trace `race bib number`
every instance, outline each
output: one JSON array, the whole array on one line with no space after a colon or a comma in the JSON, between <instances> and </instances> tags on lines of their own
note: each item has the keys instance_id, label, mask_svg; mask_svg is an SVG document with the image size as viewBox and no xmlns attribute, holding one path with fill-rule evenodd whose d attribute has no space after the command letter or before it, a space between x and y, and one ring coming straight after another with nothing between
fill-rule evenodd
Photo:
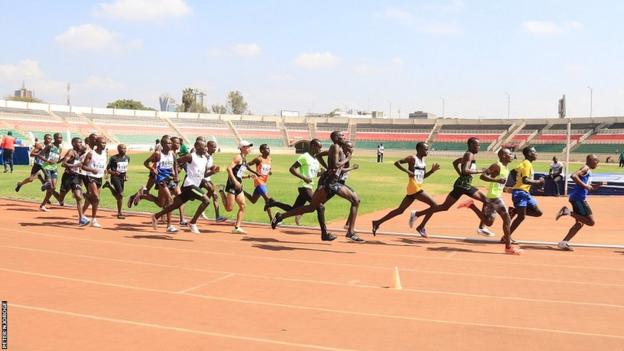
<instances>
[{"instance_id":1,"label":"race bib number","mask_svg":"<svg viewBox=\"0 0 624 351\"><path fill-rule=\"evenodd\" d=\"M247 169L245 165L241 165L237 173L236 172L236 177L240 179L244 176L244 174Z\"/></svg>"},{"instance_id":2,"label":"race bib number","mask_svg":"<svg viewBox=\"0 0 624 351\"><path fill-rule=\"evenodd\" d=\"M126 173L128 169L128 162L118 162L117 165L117 172L124 173Z\"/></svg>"},{"instance_id":3,"label":"race bib number","mask_svg":"<svg viewBox=\"0 0 624 351\"><path fill-rule=\"evenodd\" d=\"M262 164L261 168L260 173L262 176L268 176L271 170L271 165L269 164Z\"/></svg>"},{"instance_id":4,"label":"race bib number","mask_svg":"<svg viewBox=\"0 0 624 351\"><path fill-rule=\"evenodd\" d=\"M415 169L414 172L416 182L420 184L423 183L424 179L425 170Z\"/></svg>"}]
</instances>

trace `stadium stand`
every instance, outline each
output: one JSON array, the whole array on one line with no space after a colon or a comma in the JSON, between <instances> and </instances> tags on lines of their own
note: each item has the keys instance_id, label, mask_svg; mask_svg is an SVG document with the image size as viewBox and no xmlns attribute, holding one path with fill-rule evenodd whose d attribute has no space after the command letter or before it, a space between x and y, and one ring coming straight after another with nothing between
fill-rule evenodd
<instances>
[{"instance_id":1,"label":"stadium stand","mask_svg":"<svg viewBox=\"0 0 624 351\"><path fill-rule=\"evenodd\" d=\"M534 145L539 152L560 153L569 147L572 152L585 153L589 152L615 154L624 148L624 117L580 118L572 119L571 145L567 146L567 120L556 119L512 120L440 119L430 120L380 119L350 119L343 117L308 117L246 116L125 110L28 103L0 100L0 132L5 133L11 129L18 138L28 143L35 137L41 138L45 133L62 132L64 137L85 136L92 132L101 133L115 142L122 142L135 149L146 149L153 146L154 140L165 134L182 136L190 142L200 135L217 141L220 148L234 149L240 139L248 139L257 145L264 143L276 148L284 148L301 139L318 138L327 146L330 142L329 134L335 130L344 131L345 137L354 141L359 149L374 149L382 142L387 150L413 150L415 143L421 141L429 141L434 151L461 151L466 149L466 140L472 136L479 137L484 151L492 144L493 151L502 145L520 147L528 144Z\"/></svg>"}]
</instances>

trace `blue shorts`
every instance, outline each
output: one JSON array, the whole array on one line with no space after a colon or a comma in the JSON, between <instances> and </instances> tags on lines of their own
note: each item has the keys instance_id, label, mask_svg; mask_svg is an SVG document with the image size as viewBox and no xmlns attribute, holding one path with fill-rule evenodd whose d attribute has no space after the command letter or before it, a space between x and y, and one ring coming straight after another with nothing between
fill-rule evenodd
<instances>
[{"instance_id":1,"label":"blue shorts","mask_svg":"<svg viewBox=\"0 0 624 351\"><path fill-rule=\"evenodd\" d=\"M266 185L267 184L261 184L255 187L254 194L253 195L259 194L258 195L260 196L268 194L268 189Z\"/></svg>"},{"instance_id":2,"label":"blue shorts","mask_svg":"<svg viewBox=\"0 0 624 351\"><path fill-rule=\"evenodd\" d=\"M512 192L512 200L515 208L525 208L529 207L532 208L536 208L538 204L536 200L532 197L530 193L522 190L514 189Z\"/></svg>"}]
</instances>

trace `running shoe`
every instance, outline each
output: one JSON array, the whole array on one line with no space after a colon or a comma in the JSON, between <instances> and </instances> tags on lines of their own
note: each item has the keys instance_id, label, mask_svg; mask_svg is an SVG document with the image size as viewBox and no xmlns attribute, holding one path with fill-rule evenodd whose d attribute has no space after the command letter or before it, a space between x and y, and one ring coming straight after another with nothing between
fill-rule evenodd
<instances>
[{"instance_id":1,"label":"running shoe","mask_svg":"<svg viewBox=\"0 0 624 351\"><path fill-rule=\"evenodd\" d=\"M95 218L93 218L90 225L92 226L90 227L97 228L102 228L102 227L97 221Z\"/></svg>"},{"instance_id":2,"label":"running shoe","mask_svg":"<svg viewBox=\"0 0 624 351\"><path fill-rule=\"evenodd\" d=\"M379 227L379 226L376 221L372 221L372 233L375 237L376 235L376 233Z\"/></svg>"},{"instance_id":3,"label":"running shoe","mask_svg":"<svg viewBox=\"0 0 624 351\"><path fill-rule=\"evenodd\" d=\"M361 238L355 233L348 233L345 237L351 241L356 242L364 242L365 240Z\"/></svg>"},{"instance_id":4,"label":"running shoe","mask_svg":"<svg viewBox=\"0 0 624 351\"><path fill-rule=\"evenodd\" d=\"M562 241L558 243L558 248L564 251L574 251L574 248L570 246L568 242L566 241Z\"/></svg>"},{"instance_id":5,"label":"running shoe","mask_svg":"<svg viewBox=\"0 0 624 351\"><path fill-rule=\"evenodd\" d=\"M191 233L198 234L200 234L200 232L196 224L190 224L189 228L190 228Z\"/></svg>"},{"instance_id":6,"label":"running shoe","mask_svg":"<svg viewBox=\"0 0 624 351\"><path fill-rule=\"evenodd\" d=\"M321 238L323 242L324 241L332 241L336 239L337 237L334 235L330 233L325 233L327 234L322 234Z\"/></svg>"},{"instance_id":7,"label":"running shoe","mask_svg":"<svg viewBox=\"0 0 624 351\"><path fill-rule=\"evenodd\" d=\"M280 223L282 219L281 218L281 212L280 214L279 212L275 214L275 216L271 221L271 225L272 229L275 229L279 223Z\"/></svg>"},{"instance_id":8,"label":"running shoe","mask_svg":"<svg viewBox=\"0 0 624 351\"><path fill-rule=\"evenodd\" d=\"M155 215L152 215L151 219L151 223L154 230L157 230L157 226L158 220Z\"/></svg>"},{"instance_id":9,"label":"running shoe","mask_svg":"<svg viewBox=\"0 0 624 351\"><path fill-rule=\"evenodd\" d=\"M169 234L176 233L178 232L178 230L175 226L171 225L167 227L166 232L167 233L171 233Z\"/></svg>"},{"instance_id":10,"label":"running shoe","mask_svg":"<svg viewBox=\"0 0 624 351\"><path fill-rule=\"evenodd\" d=\"M512 246L508 248L505 248L505 252L506 254L515 255L519 255L523 253L524 251L516 246Z\"/></svg>"},{"instance_id":11,"label":"running shoe","mask_svg":"<svg viewBox=\"0 0 624 351\"><path fill-rule=\"evenodd\" d=\"M21 190L21 185L18 181L18 183L16 183L15 191L18 192L19 192L20 188Z\"/></svg>"},{"instance_id":12,"label":"running shoe","mask_svg":"<svg viewBox=\"0 0 624 351\"><path fill-rule=\"evenodd\" d=\"M296 215L295 218L295 222L297 226L301 226L300 219L301 221L302 216L300 215Z\"/></svg>"},{"instance_id":13,"label":"running shoe","mask_svg":"<svg viewBox=\"0 0 624 351\"><path fill-rule=\"evenodd\" d=\"M359 233L358 232L356 228L353 228L352 232L355 234ZM348 225L345 225L343 228L348 231L349 227Z\"/></svg>"},{"instance_id":14,"label":"running shoe","mask_svg":"<svg viewBox=\"0 0 624 351\"><path fill-rule=\"evenodd\" d=\"M486 227L482 228L478 228L477 231L478 234L489 237L494 237L496 234L490 230Z\"/></svg>"},{"instance_id":15,"label":"running shoe","mask_svg":"<svg viewBox=\"0 0 624 351\"><path fill-rule=\"evenodd\" d=\"M179 226L188 226L188 222L185 220L180 220L179 224L181 225Z\"/></svg>"},{"instance_id":16,"label":"running shoe","mask_svg":"<svg viewBox=\"0 0 624 351\"><path fill-rule=\"evenodd\" d=\"M128 208L132 208L132 207L134 204L135 199L137 195L135 194L132 195L128 198L127 205Z\"/></svg>"},{"instance_id":17,"label":"running shoe","mask_svg":"<svg viewBox=\"0 0 624 351\"><path fill-rule=\"evenodd\" d=\"M409 227L412 228L413 228L414 225L417 218L417 216L416 211L411 211L409 221Z\"/></svg>"},{"instance_id":18,"label":"running shoe","mask_svg":"<svg viewBox=\"0 0 624 351\"><path fill-rule=\"evenodd\" d=\"M88 225L90 222L90 221L86 216L85 218L84 216L80 218L79 222L79 226L83 227L84 226Z\"/></svg>"},{"instance_id":19,"label":"running shoe","mask_svg":"<svg viewBox=\"0 0 624 351\"><path fill-rule=\"evenodd\" d=\"M223 216L220 216L216 218L215 221L219 223L227 221L227 218Z\"/></svg>"},{"instance_id":20,"label":"running shoe","mask_svg":"<svg viewBox=\"0 0 624 351\"><path fill-rule=\"evenodd\" d=\"M556 216L556 220L560 219L563 215L564 216L570 215L570 211L567 207L563 206L559 211Z\"/></svg>"},{"instance_id":21,"label":"running shoe","mask_svg":"<svg viewBox=\"0 0 624 351\"><path fill-rule=\"evenodd\" d=\"M427 233L426 228L419 228L418 230L417 228L417 233L422 237L424 238L428 238L428 234Z\"/></svg>"},{"instance_id":22,"label":"running shoe","mask_svg":"<svg viewBox=\"0 0 624 351\"><path fill-rule=\"evenodd\" d=\"M474 205L474 200L470 199L468 200L467 200L458 205L458 209L464 208L468 208Z\"/></svg>"},{"instance_id":23,"label":"running shoe","mask_svg":"<svg viewBox=\"0 0 624 351\"><path fill-rule=\"evenodd\" d=\"M41 206L40 205L39 210L45 212L49 212L49 211L45 206Z\"/></svg>"},{"instance_id":24,"label":"running shoe","mask_svg":"<svg viewBox=\"0 0 624 351\"><path fill-rule=\"evenodd\" d=\"M233 234L247 234L247 232L241 228L239 227L234 227L234 229L232 231Z\"/></svg>"},{"instance_id":25,"label":"running shoe","mask_svg":"<svg viewBox=\"0 0 624 351\"><path fill-rule=\"evenodd\" d=\"M118 214L117 217L117 219L124 220L126 217L122 214Z\"/></svg>"},{"instance_id":26,"label":"running shoe","mask_svg":"<svg viewBox=\"0 0 624 351\"><path fill-rule=\"evenodd\" d=\"M136 195L133 199L133 206L137 206L139 203L141 199L141 196L144 194L142 193L138 195Z\"/></svg>"}]
</instances>

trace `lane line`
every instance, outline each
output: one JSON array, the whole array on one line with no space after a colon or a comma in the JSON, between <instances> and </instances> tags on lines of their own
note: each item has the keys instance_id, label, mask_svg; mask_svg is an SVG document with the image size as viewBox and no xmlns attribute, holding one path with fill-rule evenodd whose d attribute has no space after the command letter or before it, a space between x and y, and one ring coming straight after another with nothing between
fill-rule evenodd
<instances>
[{"instance_id":1,"label":"lane line","mask_svg":"<svg viewBox=\"0 0 624 351\"><path fill-rule=\"evenodd\" d=\"M128 286L124 288L142 291L146 291L204 299L237 303L301 310L323 312L377 318L423 322L450 325L455 325L481 327L511 330L517 330L567 335L585 336L605 338L624 339L624 335L615 335L556 329L517 326L476 322L468 322L427 318L403 316L399 315L363 312L342 310L327 308L276 303L239 299L227 298L188 293L183 294L164 290L132 287ZM105 285L117 287L124 287L123 285L84 281L84 283L98 285ZM76 281L80 282L80 279L57 277L57 279ZM17 304L12 304L12 306L22 306L25 308L31 307ZM40 308L43 310L49 310L45 308ZM80 316L78 313L74 315ZM36 306L31 309L36 309ZM65 311L58 311L62 313Z\"/></svg>"},{"instance_id":2,"label":"lane line","mask_svg":"<svg viewBox=\"0 0 624 351\"><path fill-rule=\"evenodd\" d=\"M49 313L94 320L150 328L200 335L218 337L246 341L250 341L277 345L288 346L310 349L330 351L352 351L355 349L346 349L312 344L296 343L264 338L252 337L214 332L185 328L130 320L78 313L41 307L12 303L11 308L20 308L26 310Z\"/></svg>"},{"instance_id":3,"label":"lane line","mask_svg":"<svg viewBox=\"0 0 624 351\"><path fill-rule=\"evenodd\" d=\"M237 303L254 304L270 306L276 306L294 309L304 308L311 309L316 309L320 307L310 307L298 305L284 304L278 304L270 302L216 296L204 294L199 294L152 288L147 288L122 284L102 282L98 281L48 274L0 268L0 270L5 272L39 277L102 286L157 293L172 295L178 295L191 296L210 300L225 301ZM462 293L456 293L444 291L425 290L417 289L404 289L400 291L423 294L424 293L434 295L444 295L475 298L482 299L498 299L517 302L538 303L551 303L584 306L611 309L624 309L623 305L599 303L580 302L560 300L523 298L517 297L507 297ZM362 288L369 288L380 289L380 287L365 285L359 285L341 284L346 287L355 286ZM334 310L339 313L361 313L352 311ZM319 308L323 310L331 311L333 309L327 309Z\"/></svg>"},{"instance_id":4,"label":"lane line","mask_svg":"<svg viewBox=\"0 0 624 351\"><path fill-rule=\"evenodd\" d=\"M70 253L41 249L0 245L0 247L33 252L38 252L57 255L106 261L128 264L133 264L175 269L198 272L229 274L234 274L241 276L255 278L271 279L298 282L316 283L334 285L343 285L343 283L295 278L291 278L235 272L189 267L177 265L171 265L141 261L111 258L102 256L96 256ZM402 271L442 275L473 277L492 279L509 280L565 284L611 287L624 287L624 284L591 282L534 278L522 277L502 276L473 273L462 273L442 271L401 268ZM390 270L394 267L369 266L367 267L383 270ZM348 285L353 286L353 284Z\"/></svg>"},{"instance_id":5,"label":"lane line","mask_svg":"<svg viewBox=\"0 0 624 351\"><path fill-rule=\"evenodd\" d=\"M233 273L228 273L221 277L216 278L202 284L186 289L177 292L180 293L187 293L193 290L195 290L205 286L207 286L216 282L224 280L234 276L236 275Z\"/></svg>"},{"instance_id":6,"label":"lane line","mask_svg":"<svg viewBox=\"0 0 624 351\"><path fill-rule=\"evenodd\" d=\"M336 265L356 267L362 267L362 264L349 264L337 262L319 261L313 261L300 259L284 258L265 256L261 256L218 251L211 251L195 249L187 249L145 245L132 244L128 243L105 240L82 238L70 237L25 230L13 229L7 231L12 231L26 233L34 235L51 237L69 240L92 242L134 247L148 248L158 250L164 250L205 254L252 258L275 261L319 264L335 266ZM624 272L624 268L577 266L556 264L538 263L515 262L509 261L497 261L496 264L501 265L536 267L563 268L577 270L592 270L605 271ZM444 256L434 257L420 255L380 254L384 256L395 257L406 257L423 259L428 260L447 260ZM452 260L460 262L481 263L493 264L493 260L461 259L457 258ZM371 253L360 253L366 255Z\"/></svg>"}]
</instances>

